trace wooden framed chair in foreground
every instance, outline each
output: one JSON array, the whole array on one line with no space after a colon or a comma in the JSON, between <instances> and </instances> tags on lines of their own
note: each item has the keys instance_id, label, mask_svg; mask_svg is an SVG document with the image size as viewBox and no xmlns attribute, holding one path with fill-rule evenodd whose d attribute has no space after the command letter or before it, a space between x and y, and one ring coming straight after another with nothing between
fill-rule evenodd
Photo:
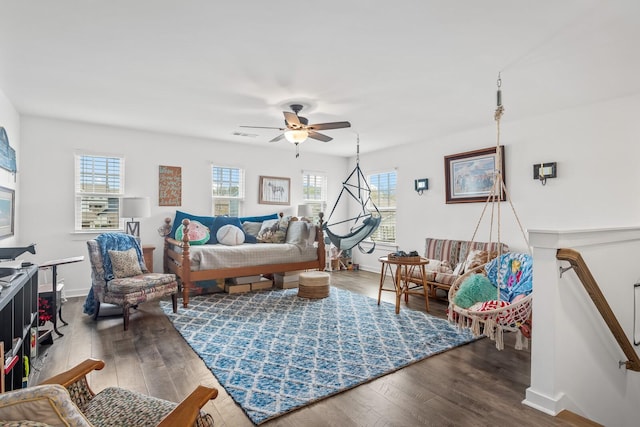
<instances>
[{"instance_id":1,"label":"wooden framed chair in foreground","mask_svg":"<svg viewBox=\"0 0 640 427\"><path fill-rule=\"evenodd\" d=\"M43 382L38 386L7 393L0 394L0 420L41 422L37 425L76 425L94 427L125 426L157 427L184 426L194 426L198 427L213 426L213 416L200 410L208 401L215 398L218 393L217 389L203 386L199 386L179 404L116 387L108 387L96 394L89 387L86 376L92 371L101 369L106 365L102 360L88 359L78 365Z\"/></svg>"}]
</instances>

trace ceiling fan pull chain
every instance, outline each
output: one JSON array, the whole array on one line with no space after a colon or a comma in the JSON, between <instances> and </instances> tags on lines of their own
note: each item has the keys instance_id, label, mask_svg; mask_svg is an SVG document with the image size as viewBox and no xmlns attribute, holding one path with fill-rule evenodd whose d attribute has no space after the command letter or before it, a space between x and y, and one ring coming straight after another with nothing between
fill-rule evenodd
<instances>
[{"instance_id":1,"label":"ceiling fan pull chain","mask_svg":"<svg viewBox=\"0 0 640 427\"><path fill-rule=\"evenodd\" d=\"M294 157L298 158L299 156L299 143L295 143L296 151L296 156Z\"/></svg>"}]
</instances>

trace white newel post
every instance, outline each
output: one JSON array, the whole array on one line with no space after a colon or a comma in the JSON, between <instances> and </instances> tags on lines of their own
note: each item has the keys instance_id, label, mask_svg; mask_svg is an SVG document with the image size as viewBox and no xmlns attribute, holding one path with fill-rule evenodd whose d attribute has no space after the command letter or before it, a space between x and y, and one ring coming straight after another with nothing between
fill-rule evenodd
<instances>
[{"instance_id":1,"label":"white newel post","mask_svg":"<svg viewBox=\"0 0 640 427\"><path fill-rule=\"evenodd\" d=\"M533 248L534 266L533 287L534 291L533 306L533 320L531 356L531 384L526 393L526 397L523 403L551 415L555 415L562 410L561 402L562 394L558 388L556 370L558 366L557 360L559 350L557 344L559 331L557 327L562 317L560 304L558 280L558 263L556 257L557 247L557 240L553 234L542 232L531 231L529 237L530 243Z\"/></svg>"}]
</instances>

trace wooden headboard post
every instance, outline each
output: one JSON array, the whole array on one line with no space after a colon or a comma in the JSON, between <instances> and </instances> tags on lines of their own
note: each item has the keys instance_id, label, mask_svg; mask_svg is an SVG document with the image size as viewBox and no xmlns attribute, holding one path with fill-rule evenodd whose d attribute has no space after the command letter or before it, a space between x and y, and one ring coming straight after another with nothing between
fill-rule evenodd
<instances>
[{"instance_id":1,"label":"wooden headboard post","mask_svg":"<svg viewBox=\"0 0 640 427\"><path fill-rule=\"evenodd\" d=\"M318 268L319 271L323 271L326 267L326 252L324 240L324 233L323 228L324 220L323 222L324 213L319 211L319 220L318 224L316 228L316 240L318 243L318 258L319 263Z\"/></svg>"},{"instance_id":2,"label":"wooden headboard post","mask_svg":"<svg viewBox=\"0 0 640 427\"><path fill-rule=\"evenodd\" d=\"M170 273L169 268L169 259L168 255L169 243L166 237L172 237L169 236L171 228L171 218L167 217L165 220L165 225L163 226L164 230L168 230L164 236L164 241L163 264L163 269L164 273Z\"/></svg>"},{"instance_id":3,"label":"wooden headboard post","mask_svg":"<svg viewBox=\"0 0 640 427\"><path fill-rule=\"evenodd\" d=\"M182 249L181 278L182 276L183 307L187 309L189 300L189 290L192 285L190 278L191 267L190 262L190 247L188 234L188 230L190 222L189 219L184 218L182 222L183 228Z\"/></svg>"}]
</instances>

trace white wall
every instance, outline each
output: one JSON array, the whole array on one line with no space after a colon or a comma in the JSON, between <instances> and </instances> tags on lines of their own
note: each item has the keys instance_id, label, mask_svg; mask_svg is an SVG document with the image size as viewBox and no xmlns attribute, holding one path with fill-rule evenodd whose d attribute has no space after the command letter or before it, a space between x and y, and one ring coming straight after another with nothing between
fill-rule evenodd
<instances>
[{"instance_id":1,"label":"white wall","mask_svg":"<svg viewBox=\"0 0 640 427\"><path fill-rule=\"evenodd\" d=\"M21 190L23 197L21 216L23 226L21 240L37 242L36 262L87 254L86 241L96 234L74 234L74 152L92 152L125 156L126 195L150 196L152 201L152 217L141 220L141 239L144 244L155 244L154 270L162 271L162 240L156 230L162 225L165 217L172 217L176 209L199 215L211 215L210 163L242 167L246 172L246 199L244 213L248 215L280 212L294 214L298 203L302 202L302 188L301 173L303 169L326 172L328 176L329 198L336 199L347 164L347 159L326 155L305 153L303 146L300 157L296 160L294 149L284 150L238 144L226 144L215 141L35 117L22 116L22 155ZM158 207L158 165L182 166L182 207ZM258 182L261 175L291 178L291 206L267 205L258 204ZM67 296L86 295L90 285L90 266L87 258L84 263L70 264L59 268L58 276L64 278Z\"/></svg>"},{"instance_id":2,"label":"white wall","mask_svg":"<svg viewBox=\"0 0 640 427\"><path fill-rule=\"evenodd\" d=\"M638 136L640 132L640 122L637 117L640 95L615 99L514 122L510 119L508 105L501 126L501 143L505 145L506 185L523 227L544 229L631 226L640 224L640 198L635 190L640 179ZM444 137L435 141L400 146L360 156L361 167L366 173L395 166L398 172L397 213L397 241L400 249L424 251L425 237L471 239L484 203L445 204L444 156L452 154L496 146L496 128L492 114L487 114L487 127ZM502 203L502 240L520 251L527 247L508 203ZM533 178L533 163L558 162L558 178L547 180L545 187ZM354 258L364 270L379 271L377 257L383 254L381 249L368 257L354 250ZM429 189L420 196L413 190L415 178L429 178ZM475 240L488 241L488 230L483 230ZM489 225L487 213L483 224Z\"/></svg>"},{"instance_id":3,"label":"white wall","mask_svg":"<svg viewBox=\"0 0 640 427\"><path fill-rule=\"evenodd\" d=\"M18 174L11 173L4 169L0 168L0 186L11 189L18 190L19 186L19 178L21 169L20 136L20 117L10 101L0 89L0 126L4 127L8 137L10 146L16 151L16 155ZM15 200L14 236L3 238L0 242L0 247L11 247L23 244L26 242L19 240L20 220L19 212L21 196L19 191L16 191Z\"/></svg>"}]
</instances>

